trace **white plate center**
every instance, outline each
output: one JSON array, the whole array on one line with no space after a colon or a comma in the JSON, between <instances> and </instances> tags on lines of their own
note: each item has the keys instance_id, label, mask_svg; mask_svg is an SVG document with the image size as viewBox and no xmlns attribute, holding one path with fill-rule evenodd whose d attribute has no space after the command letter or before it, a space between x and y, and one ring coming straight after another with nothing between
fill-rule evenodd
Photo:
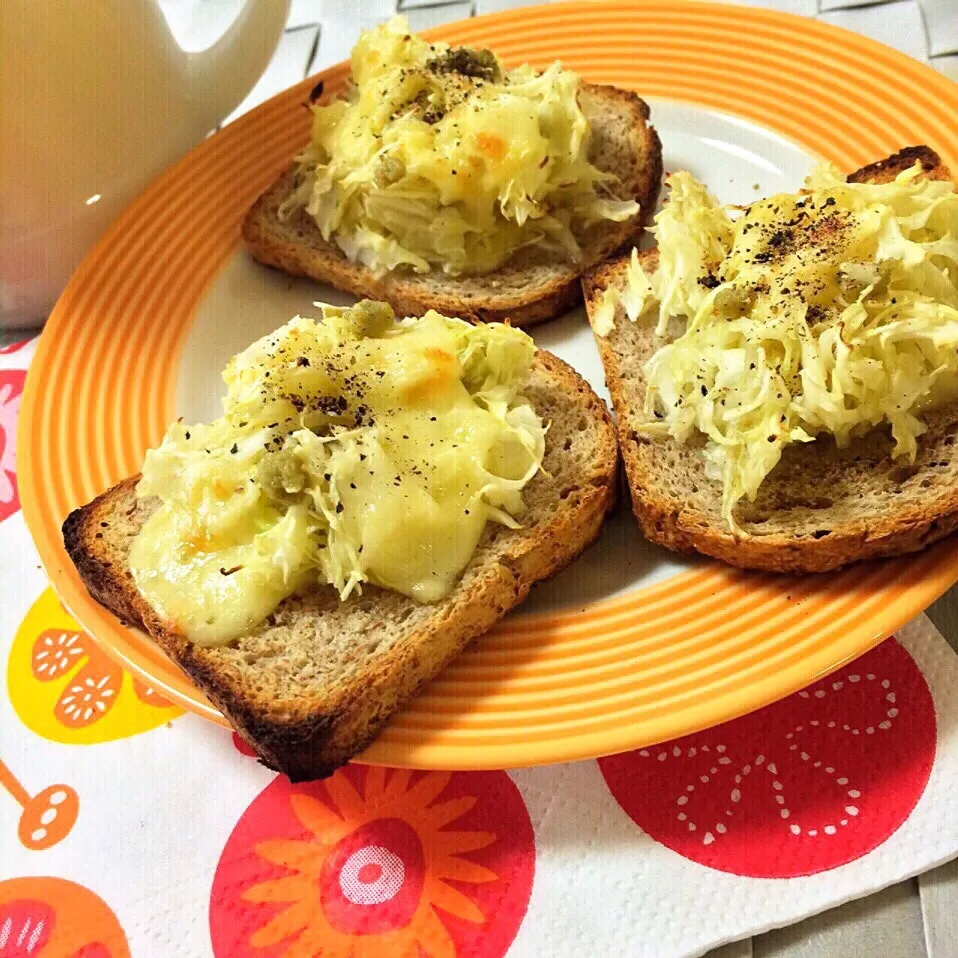
<instances>
[{"instance_id":1,"label":"white plate center","mask_svg":"<svg viewBox=\"0 0 958 958\"><path fill-rule=\"evenodd\" d=\"M221 414L220 400L225 388L219 375L232 355L297 314L316 315L315 300L345 305L354 299L323 285L292 278L254 263L242 249L237 250L211 287L198 310L182 354L176 393L177 414L189 421L207 421ZM811 154L781 136L741 118L666 100L650 100L653 121L664 145L665 171L687 170L707 184L722 202L742 204L774 192L796 190L815 162ZM649 544L640 536L624 491L616 514L609 523L600 541L560 576L536 588L523 610L536 612L581 606L597 599L618 595L662 580L691 567L690 561ZM580 309L532 331L538 345L553 352L571 364L589 381L603 399L609 401L599 359L584 312Z\"/></svg>"}]
</instances>

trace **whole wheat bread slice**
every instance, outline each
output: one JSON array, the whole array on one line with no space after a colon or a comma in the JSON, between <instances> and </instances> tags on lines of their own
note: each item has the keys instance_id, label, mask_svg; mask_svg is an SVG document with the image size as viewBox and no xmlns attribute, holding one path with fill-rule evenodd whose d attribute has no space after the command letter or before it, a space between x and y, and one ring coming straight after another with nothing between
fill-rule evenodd
<instances>
[{"instance_id":1,"label":"whole wheat bread slice","mask_svg":"<svg viewBox=\"0 0 958 958\"><path fill-rule=\"evenodd\" d=\"M451 277L436 268L423 275L401 269L376 279L363 264L351 262L334 242L324 240L313 219L302 208L283 221L277 212L296 184L296 168L288 169L257 201L247 215L241 232L254 259L290 274L309 277L361 297L389 301L398 315L421 315L431 308L445 314L486 322L509 320L516 326L528 326L565 313L582 300L580 278L585 269L600 262L617 249L637 238L656 205L662 174L661 142L649 122L649 107L633 93L608 86L583 84L579 100L592 125L591 161L600 169L617 174L620 182L613 190L621 199L635 199L641 207L638 215L625 223L601 222L580 239L584 262L576 266L534 250L520 251L500 271L480 276Z\"/></svg>"},{"instance_id":2,"label":"whole wheat bread slice","mask_svg":"<svg viewBox=\"0 0 958 958\"><path fill-rule=\"evenodd\" d=\"M287 598L260 627L226 647L200 648L168 628L139 594L127 565L131 542L158 502L135 497L136 477L125 480L68 517L63 526L64 544L92 596L126 622L144 628L221 710L265 763L296 781L326 776L360 751L375 737L391 715L465 647L526 597L533 584L555 574L595 540L614 501L618 455L612 423L604 404L574 370L549 353L540 352L524 392L541 416L550 423L543 471L531 480L524 493L527 506L519 531L491 524L454 592L436 604L422 605L398 593L367 586L362 595L341 602L333 588L316 588L304 596Z\"/></svg>"},{"instance_id":3,"label":"whole wheat bread slice","mask_svg":"<svg viewBox=\"0 0 958 958\"><path fill-rule=\"evenodd\" d=\"M616 416L618 434L636 517L647 538L676 551L709 555L740 568L792 573L829 571L859 560L898 555L918 550L958 529L958 405L922 415L929 428L919 440L918 458L914 466L891 457L893 445L888 430L879 429L841 450L828 438L786 447L781 461L763 483L754 503L743 499L736 508L736 519L749 538L734 537L722 516L722 485L705 477L702 436L681 446L671 439L654 439L640 432L646 388L643 365L661 343L654 338L655 319L647 315L631 323L619 307L613 331L606 337L596 336ZM920 160L928 177L951 179L937 155L926 147L913 147L849 175L852 181L886 181ZM611 284L624 285L628 255L619 256L591 272L584 281L586 303L591 319L603 290ZM657 265L657 250L640 253L644 268L651 272ZM684 321L673 321L668 338L675 338L684 331Z\"/></svg>"}]
</instances>

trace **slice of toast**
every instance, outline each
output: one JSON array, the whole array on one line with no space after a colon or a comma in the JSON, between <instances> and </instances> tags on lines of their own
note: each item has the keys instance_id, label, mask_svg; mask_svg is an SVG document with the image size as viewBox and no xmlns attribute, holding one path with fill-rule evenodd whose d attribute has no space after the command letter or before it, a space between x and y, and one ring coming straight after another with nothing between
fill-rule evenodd
<instances>
[{"instance_id":1,"label":"slice of toast","mask_svg":"<svg viewBox=\"0 0 958 958\"><path fill-rule=\"evenodd\" d=\"M127 563L132 540L158 503L156 499L136 499L136 476L122 482L69 516L63 525L64 544L92 596L126 622L146 628L161 647L212 700L266 764L297 781L326 776L364 748L397 709L460 653L464 646L525 599L533 584L558 572L598 537L604 520L614 501L618 455L613 426L605 405L573 369L550 354L540 351L524 393L549 426L543 470L524 489L527 508L518 531L490 523L458 586L436 604L422 605L401 594L366 585L362 594L341 602L333 588L319 586L305 595L284 600L262 625L226 647L198 647L168 628L137 591Z\"/></svg>"},{"instance_id":2,"label":"slice of toast","mask_svg":"<svg viewBox=\"0 0 958 958\"><path fill-rule=\"evenodd\" d=\"M480 276L449 277L437 268L424 275L401 269L376 279L363 264L351 262L334 242L324 240L313 219L302 208L283 221L277 212L296 184L295 167L285 172L254 204L243 223L243 237L252 256L260 262L294 275L309 277L360 297L389 301L398 315L421 315L431 308L441 313L486 322L509 320L516 326L529 326L565 313L582 300L580 278L584 270L636 239L655 207L661 183L662 167L661 145L653 127L648 123L649 107L633 93L610 86L583 84L579 100L592 125L591 161L601 170L615 173L621 181L614 190L621 199L633 198L640 204L640 214L625 223L606 221L593 226L581 240L584 261L577 266L533 250L521 250L497 272Z\"/></svg>"},{"instance_id":3,"label":"slice of toast","mask_svg":"<svg viewBox=\"0 0 958 958\"><path fill-rule=\"evenodd\" d=\"M722 485L705 477L702 435L682 446L671 439L655 439L640 433L646 388L643 372L645 362L662 343L654 339L655 320L647 315L631 323L619 307L613 331L606 337L596 336L616 416L619 440L636 516L646 538L678 552L707 554L737 567L787 573L824 572L861 560L898 555L918 550L958 529L958 404L921 415L929 429L918 441L918 458L913 466L891 457L893 445L888 430L878 429L843 450L828 437L787 447L779 464L764 481L754 502L740 501L735 517L748 538L735 537L722 517ZM885 182L920 160L928 177L951 179L936 153L925 147L914 147L856 171L849 180ZM625 284L626 254L597 267L583 282L591 320L603 290L611 284ZM653 249L639 254L647 272L656 269L658 253ZM684 331L684 321L674 320L668 336L673 339Z\"/></svg>"}]
</instances>

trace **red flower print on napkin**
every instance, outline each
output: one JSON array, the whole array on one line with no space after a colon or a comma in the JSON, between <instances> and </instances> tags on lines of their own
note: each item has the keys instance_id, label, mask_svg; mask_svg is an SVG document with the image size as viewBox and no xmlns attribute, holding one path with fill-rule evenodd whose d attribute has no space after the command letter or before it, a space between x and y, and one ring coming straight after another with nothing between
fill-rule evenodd
<instances>
[{"instance_id":1,"label":"red flower print on napkin","mask_svg":"<svg viewBox=\"0 0 958 958\"><path fill-rule=\"evenodd\" d=\"M256 752L234 731L232 734L232 742L235 749L243 755L254 758L256 757Z\"/></svg>"},{"instance_id":2,"label":"red flower print on napkin","mask_svg":"<svg viewBox=\"0 0 958 958\"><path fill-rule=\"evenodd\" d=\"M715 728L654 747L603 759L598 763L612 793L627 814L654 839L697 863L743 876L781 878L813 874L851 862L883 843L909 816L927 785L936 750L936 717L931 694L917 665L895 639L890 639L844 669L771 706Z\"/></svg>"},{"instance_id":3,"label":"red flower print on napkin","mask_svg":"<svg viewBox=\"0 0 958 958\"><path fill-rule=\"evenodd\" d=\"M434 958L501 958L511 944L529 903L535 859L533 830L525 806L514 784L504 772L442 773L348 766L324 781L292 786L285 777L279 777L253 801L231 834L216 871L210 905L211 937L216 958L276 958L297 955L414 958L425 953Z\"/></svg>"},{"instance_id":4,"label":"red flower print on napkin","mask_svg":"<svg viewBox=\"0 0 958 958\"><path fill-rule=\"evenodd\" d=\"M0 347L0 355L12 354L18 352L26 347L31 341L29 338L22 341L12 343L2 347Z\"/></svg>"},{"instance_id":5,"label":"red flower print on napkin","mask_svg":"<svg viewBox=\"0 0 958 958\"><path fill-rule=\"evenodd\" d=\"M20 509L16 479L15 457L16 421L26 375L25 370L0 370L0 522Z\"/></svg>"}]
</instances>

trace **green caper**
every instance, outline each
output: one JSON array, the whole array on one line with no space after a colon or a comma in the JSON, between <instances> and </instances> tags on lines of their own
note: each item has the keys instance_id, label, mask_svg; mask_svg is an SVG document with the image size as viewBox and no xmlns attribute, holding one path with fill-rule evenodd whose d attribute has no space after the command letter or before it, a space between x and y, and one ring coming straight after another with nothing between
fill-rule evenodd
<instances>
[{"instance_id":1,"label":"green caper","mask_svg":"<svg viewBox=\"0 0 958 958\"><path fill-rule=\"evenodd\" d=\"M405 176L406 170L404 165L401 160L391 156L384 156L381 159L375 175L375 180L377 187L384 188L399 181Z\"/></svg>"},{"instance_id":2,"label":"green caper","mask_svg":"<svg viewBox=\"0 0 958 958\"><path fill-rule=\"evenodd\" d=\"M303 491L307 483L307 478L299 460L292 450L283 449L265 456L260 462L257 469L257 478L266 497L281 503Z\"/></svg>"}]
</instances>

